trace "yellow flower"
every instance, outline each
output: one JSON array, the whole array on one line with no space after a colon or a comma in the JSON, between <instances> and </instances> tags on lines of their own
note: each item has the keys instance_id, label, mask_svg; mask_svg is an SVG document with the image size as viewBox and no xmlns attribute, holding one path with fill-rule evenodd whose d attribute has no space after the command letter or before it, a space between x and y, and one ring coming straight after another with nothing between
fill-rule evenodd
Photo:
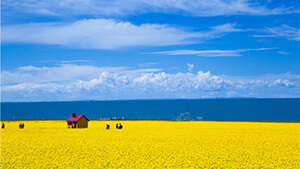
<instances>
[{"instance_id":1,"label":"yellow flower","mask_svg":"<svg viewBox=\"0 0 300 169\"><path fill-rule=\"evenodd\" d=\"M299 128L299 123L227 122L179 122L157 121L121 121L124 127L121 131L113 128L106 130L105 128L106 124L114 125L117 121L89 121L89 128L83 129L68 129L65 121L4 121L6 128L1 130L1 168L121 168L296 168L299 164L300 155ZM24 129L19 129L18 124L22 122L26 125Z\"/></svg>"}]
</instances>

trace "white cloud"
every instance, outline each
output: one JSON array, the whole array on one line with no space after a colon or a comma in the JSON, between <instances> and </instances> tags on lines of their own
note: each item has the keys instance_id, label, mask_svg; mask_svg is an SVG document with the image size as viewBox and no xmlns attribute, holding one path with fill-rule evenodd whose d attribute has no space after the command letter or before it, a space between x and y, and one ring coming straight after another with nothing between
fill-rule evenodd
<instances>
[{"instance_id":1,"label":"white cloud","mask_svg":"<svg viewBox=\"0 0 300 169\"><path fill-rule=\"evenodd\" d=\"M189 73L190 72L191 72L194 67L194 64L191 64L187 63Z\"/></svg>"},{"instance_id":2,"label":"white cloud","mask_svg":"<svg viewBox=\"0 0 300 169\"><path fill-rule=\"evenodd\" d=\"M172 55L193 55L205 57L227 57L238 56L242 56L241 52L254 51L259 51L277 49L275 48L259 48L255 49L246 49L228 50L178 50L168 51L156 52L144 53L147 54L155 54Z\"/></svg>"},{"instance_id":3,"label":"white cloud","mask_svg":"<svg viewBox=\"0 0 300 169\"><path fill-rule=\"evenodd\" d=\"M3 0L2 3L3 9L11 9L23 13L30 13L38 15L63 16L78 16L82 15L101 16L113 16L137 14L156 12L165 13L182 13L186 15L199 16L208 16L231 15L271 15L278 14L299 13L299 9L292 6L289 6L285 8L281 6L276 8L269 9L265 4L261 3L261 4L256 1L239 0L235 1L217 0L208 1L206 0L190 0L186 1L170 0L150 0L152 1L144 0L111 0L107 1L87 0L53 0L49 1L31 0L23 0L13 1Z\"/></svg>"},{"instance_id":4,"label":"white cloud","mask_svg":"<svg viewBox=\"0 0 300 169\"><path fill-rule=\"evenodd\" d=\"M221 25L219 28L213 28L209 31L203 32L192 32L166 25L152 24L135 25L129 22L120 22L110 19L91 19L87 20L86 19L79 21L65 24L61 23L34 23L14 25L4 26L2 28L2 42L7 43L23 43L40 44L61 45L75 48L98 49L113 49L134 46L159 46L178 45L199 43L199 41L219 37L231 31L234 32L238 30L234 26L236 25L226 24L224 31Z\"/></svg>"},{"instance_id":5,"label":"white cloud","mask_svg":"<svg viewBox=\"0 0 300 169\"><path fill-rule=\"evenodd\" d=\"M40 91L65 93L82 91L87 92L100 93L102 92L107 93L122 92L120 93L143 92L181 92L199 90L203 91L208 90L208 91L225 89L233 85L230 81L226 81L218 76L213 75L209 72L205 72L199 71L197 74L185 73L168 74L164 72L156 73L142 73L138 75L138 76L131 80L127 75L120 75L120 74L105 72L104 70L99 77L87 81L83 80L76 80L71 83L64 84L52 83L41 84L29 83L22 83L15 85L10 85L2 86L3 92L14 91L30 92L30 93L34 90Z\"/></svg>"},{"instance_id":6,"label":"white cloud","mask_svg":"<svg viewBox=\"0 0 300 169\"><path fill-rule=\"evenodd\" d=\"M271 82L270 86L285 86L283 87L288 86L295 86L295 84L294 83L289 81L290 80L284 79L279 79L275 80L272 84Z\"/></svg>"},{"instance_id":7,"label":"white cloud","mask_svg":"<svg viewBox=\"0 0 300 169\"><path fill-rule=\"evenodd\" d=\"M264 37L262 38L277 37L284 38L290 40L300 41L300 29L291 27L286 25L282 25L281 27L275 27L265 28L265 29L261 31L266 33L267 34L254 35L254 37L260 37L258 38Z\"/></svg>"},{"instance_id":8,"label":"white cloud","mask_svg":"<svg viewBox=\"0 0 300 169\"><path fill-rule=\"evenodd\" d=\"M276 94L283 97L287 94L291 94L288 96L298 97L299 79L299 75L266 75L258 77L235 77L214 75L209 72L200 71L195 74L191 73L181 73L151 72L151 69L145 70L134 70L127 68L111 68L107 69L115 72L111 73L99 68L89 66L85 67L65 65L56 68L42 67L37 67L29 66L20 68L13 72L5 71L9 74L4 75L2 87L2 99L3 101L64 100L80 100L87 99L91 100L128 99L139 99L143 98L150 99L173 98L179 98L183 97L188 98L217 97L238 97L242 96L247 97L254 93L260 93L255 96L262 97L272 97ZM48 79L47 74L55 73L57 70L74 73L73 68L82 69L91 69L99 71L97 77L83 78L88 74L77 74L82 71L78 71L76 76L62 74L54 76L62 76L61 78L53 79ZM6 78L11 74L14 80ZM270 93L266 94L267 90ZM24 80L25 77L29 79ZM18 74L18 76L13 75Z\"/></svg>"},{"instance_id":9,"label":"white cloud","mask_svg":"<svg viewBox=\"0 0 300 169\"><path fill-rule=\"evenodd\" d=\"M126 75L122 75L112 74L108 72L102 72L98 78L90 80L90 81L77 80L75 83L76 88L83 89L87 90L88 91L92 89L100 92L104 92L108 89L115 92L120 91L125 88L130 84L128 77Z\"/></svg>"},{"instance_id":10,"label":"white cloud","mask_svg":"<svg viewBox=\"0 0 300 169\"><path fill-rule=\"evenodd\" d=\"M287 55L291 54L291 53L284 51L277 51L276 53L282 54L283 55Z\"/></svg>"},{"instance_id":11,"label":"white cloud","mask_svg":"<svg viewBox=\"0 0 300 169\"><path fill-rule=\"evenodd\" d=\"M148 63L141 63L137 65L141 68L149 67L160 64L156 62L152 62Z\"/></svg>"},{"instance_id":12,"label":"white cloud","mask_svg":"<svg viewBox=\"0 0 300 169\"><path fill-rule=\"evenodd\" d=\"M259 76L231 76L223 75L219 76L230 81L236 84L237 84L236 88L242 88L244 89L251 88L253 89L259 87L263 88L276 87L284 86L287 87L299 87L300 83L300 75L286 73L284 74L266 74Z\"/></svg>"},{"instance_id":13,"label":"white cloud","mask_svg":"<svg viewBox=\"0 0 300 169\"><path fill-rule=\"evenodd\" d=\"M153 52L148 54L156 54L173 55L195 55L205 57L217 57L234 56L241 56L239 50L173 50L175 51L171 51Z\"/></svg>"},{"instance_id":14,"label":"white cloud","mask_svg":"<svg viewBox=\"0 0 300 169\"><path fill-rule=\"evenodd\" d=\"M247 30L237 29L236 27L236 23L226 23L226 24L214 26L211 27L211 29L216 31L219 32L238 32L245 31Z\"/></svg>"},{"instance_id":15,"label":"white cloud","mask_svg":"<svg viewBox=\"0 0 300 169\"><path fill-rule=\"evenodd\" d=\"M120 74L125 73L129 77L133 76L138 73L145 72L154 72L161 71L161 69L155 69L151 68L145 69L131 69L127 67L100 67L88 65L63 64L62 64L55 67L42 67L28 66L20 67L14 71L7 71L3 70L1 75L2 77L2 84L8 85L18 83L38 83L63 82L75 80L87 80L95 78L99 76L102 72L107 71Z\"/></svg>"},{"instance_id":16,"label":"white cloud","mask_svg":"<svg viewBox=\"0 0 300 169\"><path fill-rule=\"evenodd\" d=\"M60 61L60 63L67 63L65 64L74 63L90 63L94 61L88 60L62 60L64 61Z\"/></svg>"}]
</instances>

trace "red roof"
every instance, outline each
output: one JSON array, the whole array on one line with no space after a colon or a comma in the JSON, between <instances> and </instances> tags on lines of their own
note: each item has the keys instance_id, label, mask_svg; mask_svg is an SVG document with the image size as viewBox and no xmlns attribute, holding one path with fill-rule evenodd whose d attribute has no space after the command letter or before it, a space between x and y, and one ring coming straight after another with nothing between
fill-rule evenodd
<instances>
[{"instance_id":1,"label":"red roof","mask_svg":"<svg viewBox=\"0 0 300 169\"><path fill-rule=\"evenodd\" d=\"M83 117L87 119L89 121L84 115L76 115L74 118L72 115L66 120L72 122L77 121L81 118Z\"/></svg>"}]
</instances>

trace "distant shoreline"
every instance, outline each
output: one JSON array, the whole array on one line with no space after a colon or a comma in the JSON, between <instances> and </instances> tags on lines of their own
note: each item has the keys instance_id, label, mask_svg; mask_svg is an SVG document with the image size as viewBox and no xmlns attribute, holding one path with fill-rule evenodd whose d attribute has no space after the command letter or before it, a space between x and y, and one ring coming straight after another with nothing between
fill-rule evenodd
<instances>
[{"instance_id":1,"label":"distant shoreline","mask_svg":"<svg viewBox=\"0 0 300 169\"><path fill-rule=\"evenodd\" d=\"M268 99L272 100L281 99L281 100L286 99L293 99L300 100L300 98L261 98L243 97L234 97L232 98L203 98L185 99L181 98L169 99L125 99L107 100L77 100L53 101L1 101L0 103L48 103L67 102L115 102L113 101L117 102L136 101L177 101L184 100L182 101L189 100L239 100L237 99L244 100L251 100L256 99L261 100Z\"/></svg>"}]
</instances>

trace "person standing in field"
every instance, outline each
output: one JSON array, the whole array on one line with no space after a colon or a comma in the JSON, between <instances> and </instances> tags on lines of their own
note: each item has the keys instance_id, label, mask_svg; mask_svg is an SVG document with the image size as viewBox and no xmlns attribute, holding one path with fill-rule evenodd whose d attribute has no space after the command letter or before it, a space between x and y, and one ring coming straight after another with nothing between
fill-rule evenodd
<instances>
[{"instance_id":1,"label":"person standing in field","mask_svg":"<svg viewBox=\"0 0 300 169\"><path fill-rule=\"evenodd\" d=\"M121 123L119 123L119 128L117 129L122 129L123 127Z\"/></svg>"},{"instance_id":2,"label":"person standing in field","mask_svg":"<svg viewBox=\"0 0 300 169\"><path fill-rule=\"evenodd\" d=\"M116 125L116 129L120 128L119 127L117 122Z\"/></svg>"},{"instance_id":3,"label":"person standing in field","mask_svg":"<svg viewBox=\"0 0 300 169\"><path fill-rule=\"evenodd\" d=\"M3 122L2 124L2 128L5 128L5 124Z\"/></svg>"}]
</instances>

